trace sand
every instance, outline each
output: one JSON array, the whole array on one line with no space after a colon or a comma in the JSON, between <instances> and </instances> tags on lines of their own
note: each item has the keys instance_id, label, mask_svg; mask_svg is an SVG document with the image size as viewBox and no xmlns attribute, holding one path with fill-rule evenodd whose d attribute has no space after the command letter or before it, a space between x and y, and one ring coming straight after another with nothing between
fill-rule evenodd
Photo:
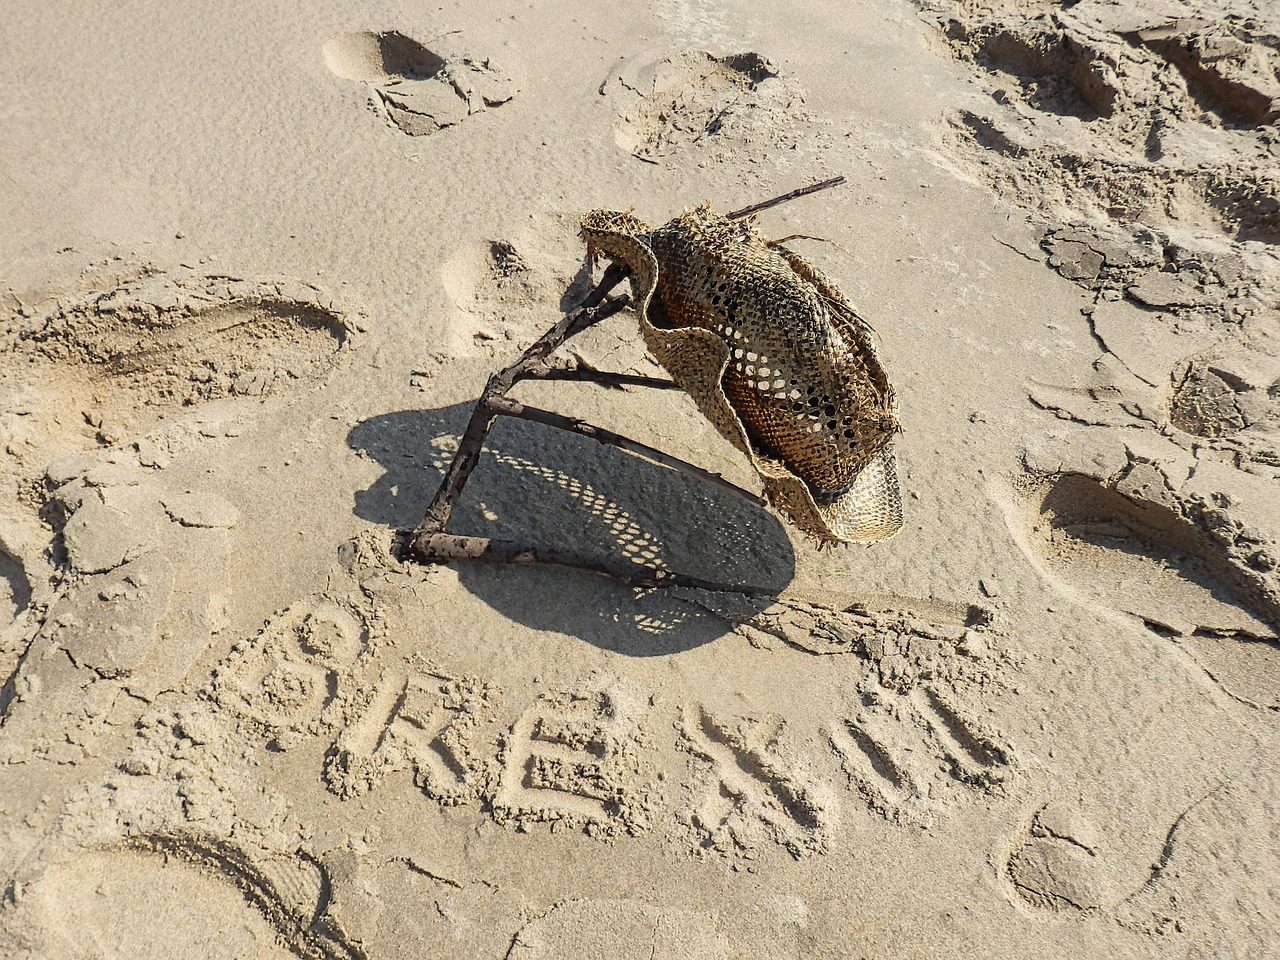
<instances>
[{"instance_id":1,"label":"sand","mask_svg":"<svg viewBox=\"0 0 1280 960\"><path fill-rule=\"evenodd\" d=\"M18 957L632 958L1274 957L1280 942L1280 12L1268 1L867 0L836 6L714 0L612 4L52 4L16 0L0 37L0 465L0 955ZM762 213L764 234L828 237L792 242L836 281L873 324L901 403L905 528L889 543L820 552L772 514L620 451L523 421L499 422L450 528L608 557L643 558L704 579L765 583L777 598L631 589L592 575L552 569L406 565L391 555L395 533L419 521L487 375L511 360L590 288L575 223L590 208L628 209L655 223L707 199L726 211L838 174L846 184ZM749 467L680 394L564 383L520 386L522 398L620 431L758 490ZM601 369L656 375L626 312L568 344L566 354Z\"/></svg>"}]
</instances>

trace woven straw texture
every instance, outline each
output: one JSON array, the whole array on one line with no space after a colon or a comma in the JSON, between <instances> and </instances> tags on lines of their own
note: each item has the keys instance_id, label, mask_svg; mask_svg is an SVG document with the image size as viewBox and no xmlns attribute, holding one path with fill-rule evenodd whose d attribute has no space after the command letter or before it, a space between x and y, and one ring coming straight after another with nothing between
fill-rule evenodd
<instances>
[{"instance_id":1,"label":"woven straw texture","mask_svg":"<svg viewBox=\"0 0 1280 960\"><path fill-rule=\"evenodd\" d=\"M893 439L899 428L895 397L875 348L873 331L829 280L800 256L761 237L749 221L728 220L703 204L655 230L627 212L594 211L583 217L582 232L590 258L605 256L628 267L642 332L648 349L728 441L745 453L761 477L768 501L802 531L823 543L878 542L895 535L903 523Z\"/></svg>"}]
</instances>

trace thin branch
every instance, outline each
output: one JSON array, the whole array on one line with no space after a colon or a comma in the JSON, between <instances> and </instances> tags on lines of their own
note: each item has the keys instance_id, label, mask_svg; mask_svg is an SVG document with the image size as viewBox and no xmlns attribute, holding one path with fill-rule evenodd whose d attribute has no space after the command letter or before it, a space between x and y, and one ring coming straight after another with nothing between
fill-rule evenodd
<instances>
[{"instance_id":1,"label":"thin branch","mask_svg":"<svg viewBox=\"0 0 1280 960\"><path fill-rule=\"evenodd\" d=\"M808 195L844 183L846 178L842 175L830 179L799 188L788 193L736 210L725 215L729 219L740 219L800 197Z\"/></svg>"},{"instance_id":2,"label":"thin branch","mask_svg":"<svg viewBox=\"0 0 1280 960\"><path fill-rule=\"evenodd\" d=\"M408 550L409 555L420 563L440 563L463 560L509 564L549 566L596 573L638 588L683 587L756 596L776 597L777 589L751 585L720 583L622 561L604 559L592 561L553 548L524 546L511 541L483 537L463 536L440 532L414 536Z\"/></svg>"},{"instance_id":3,"label":"thin branch","mask_svg":"<svg viewBox=\"0 0 1280 960\"><path fill-rule=\"evenodd\" d=\"M793 234L786 237L774 240L767 241L767 245L771 247L781 247L790 241L800 239L810 240L825 243L831 245L850 258L854 258L854 254L846 247L833 239L819 236L804 234Z\"/></svg>"},{"instance_id":4,"label":"thin branch","mask_svg":"<svg viewBox=\"0 0 1280 960\"><path fill-rule=\"evenodd\" d=\"M527 374L528 378L552 381L588 382L610 387L634 386L667 390L683 389L674 381L635 375L594 370L585 368L550 368L532 369Z\"/></svg>"},{"instance_id":5,"label":"thin branch","mask_svg":"<svg viewBox=\"0 0 1280 960\"><path fill-rule=\"evenodd\" d=\"M494 397L487 402L487 409L493 413L538 423L591 438L602 444L613 446L632 454L677 471L691 475L708 484L742 499L754 506L764 506L765 502L760 496L734 484L723 477L627 437L582 421L539 408L526 405L506 397Z\"/></svg>"}]
</instances>

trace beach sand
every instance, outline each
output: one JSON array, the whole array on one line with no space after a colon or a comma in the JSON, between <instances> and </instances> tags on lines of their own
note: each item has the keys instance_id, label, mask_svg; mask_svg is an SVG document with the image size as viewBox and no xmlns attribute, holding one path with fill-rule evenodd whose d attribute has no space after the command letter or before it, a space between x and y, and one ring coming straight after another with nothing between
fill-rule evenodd
<instances>
[{"instance_id":1,"label":"beach sand","mask_svg":"<svg viewBox=\"0 0 1280 960\"><path fill-rule=\"evenodd\" d=\"M28 958L881 958L1274 957L1280 944L1280 16L1269 1L860 0L836 6L718 0L657 0L650 4L52 4L15 0L0 38L0 465L0 956ZM846 183L762 212L757 228L790 243L829 274L872 324L901 404L904 529L888 543L820 551L771 512L594 441L515 419L498 422L449 529L768 587L769 599L684 589L640 590L570 569L401 563L392 542L420 520L484 385L591 288L576 225L588 209L628 209L656 224L708 199L723 212L840 174ZM755 473L682 393L551 383L519 386L521 399L605 426L758 490ZM659 376L627 311L571 341L563 353L593 368Z\"/></svg>"}]
</instances>

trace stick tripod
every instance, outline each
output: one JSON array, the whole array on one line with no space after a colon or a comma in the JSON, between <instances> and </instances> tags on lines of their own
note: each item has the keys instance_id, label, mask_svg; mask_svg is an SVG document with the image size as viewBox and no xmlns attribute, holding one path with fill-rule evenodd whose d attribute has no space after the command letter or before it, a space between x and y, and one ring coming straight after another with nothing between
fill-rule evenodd
<instances>
[{"instance_id":1,"label":"stick tripod","mask_svg":"<svg viewBox=\"0 0 1280 960\"><path fill-rule=\"evenodd\" d=\"M583 301L529 347L514 363L490 377L474 408L457 451L419 526L406 537L404 556L421 563L442 563L462 560L551 566L595 572L639 588L682 586L757 596L772 595L777 591L749 585L717 583L653 567L610 559L587 560L554 548L530 547L505 540L448 533L445 529L465 485L479 461L484 443L498 416L522 419L585 436L693 477L760 507L763 499L720 476L620 434L511 399L508 395L516 384L527 379L583 381L606 386L637 386L658 389L680 389L673 381L591 370L552 368L547 359L569 339L624 309L632 300L627 295L609 296L626 276L626 271L614 263L607 268L600 282ZM838 176L729 213L728 218L737 219L843 182Z\"/></svg>"}]
</instances>

